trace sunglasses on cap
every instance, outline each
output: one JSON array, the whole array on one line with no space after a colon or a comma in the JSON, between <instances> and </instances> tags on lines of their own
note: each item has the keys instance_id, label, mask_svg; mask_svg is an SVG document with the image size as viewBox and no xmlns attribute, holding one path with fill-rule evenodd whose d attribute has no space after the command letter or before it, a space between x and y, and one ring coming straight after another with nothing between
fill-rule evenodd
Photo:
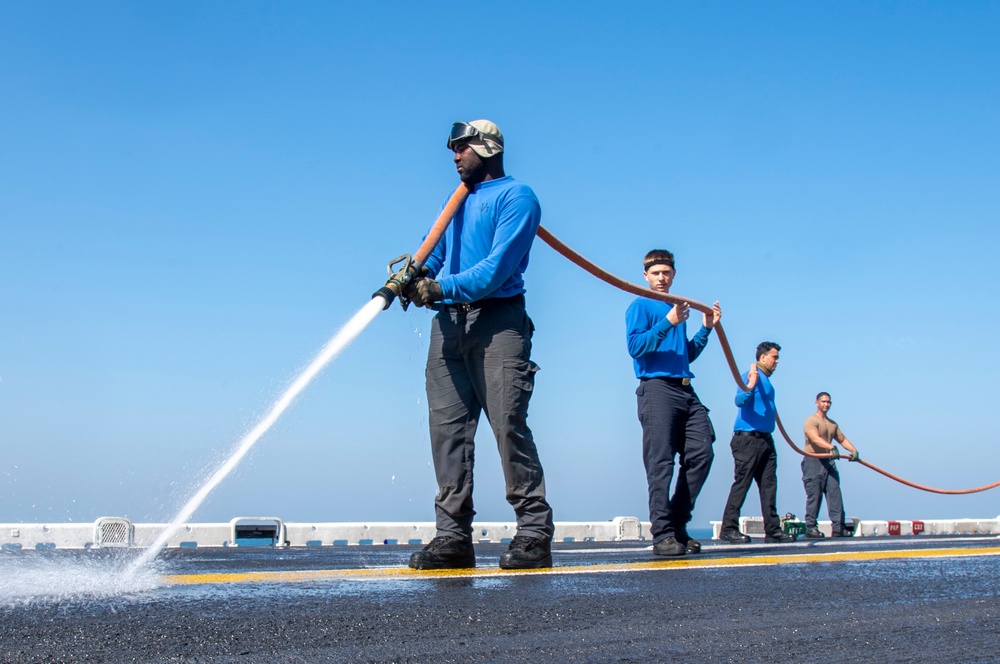
<instances>
[{"instance_id":1,"label":"sunglasses on cap","mask_svg":"<svg viewBox=\"0 0 1000 664\"><path fill-rule=\"evenodd\" d=\"M454 149L454 145L462 141L470 140L480 135L480 131L468 123L461 122L457 122L453 124L447 143L447 148L450 150Z\"/></svg>"}]
</instances>

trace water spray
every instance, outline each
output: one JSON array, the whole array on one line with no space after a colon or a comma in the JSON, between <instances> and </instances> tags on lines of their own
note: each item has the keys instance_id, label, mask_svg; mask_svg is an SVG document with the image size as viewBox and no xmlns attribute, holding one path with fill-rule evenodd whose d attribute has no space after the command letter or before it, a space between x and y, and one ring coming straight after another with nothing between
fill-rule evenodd
<instances>
[{"instance_id":1,"label":"water spray","mask_svg":"<svg viewBox=\"0 0 1000 664\"><path fill-rule=\"evenodd\" d=\"M128 573L133 574L151 562L170 539L193 514L213 489L232 472L257 441L270 429L297 397L322 370L370 324L381 310L374 301L370 301L345 324L326 344L309 364L275 402L267 414L240 441L230 456L204 483L145 552L129 568Z\"/></svg>"},{"instance_id":2,"label":"water spray","mask_svg":"<svg viewBox=\"0 0 1000 664\"><path fill-rule=\"evenodd\" d=\"M203 502L208 495L240 462L258 440L269 430L296 398L323 369L372 322L380 311L388 309L394 299L399 297L404 308L409 302L403 294L405 287L421 274L423 263L436 245L470 191L463 182L452 195L414 256L404 255L389 263L390 278L384 287L372 295L372 300L350 319L347 324L332 337L312 361L277 400L263 419L241 439L233 453L204 483L144 553L135 560L126 571L125 576L131 578L148 565ZM375 298L383 298L380 304Z\"/></svg>"}]
</instances>

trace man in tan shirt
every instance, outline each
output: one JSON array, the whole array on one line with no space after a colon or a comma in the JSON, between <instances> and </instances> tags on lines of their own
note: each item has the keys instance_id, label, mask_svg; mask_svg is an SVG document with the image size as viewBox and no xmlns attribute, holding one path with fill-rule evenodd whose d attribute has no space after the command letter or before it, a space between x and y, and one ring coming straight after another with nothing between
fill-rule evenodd
<instances>
[{"instance_id":1,"label":"man in tan shirt","mask_svg":"<svg viewBox=\"0 0 1000 664\"><path fill-rule=\"evenodd\" d=\"M835 461L840 455L834 440L851 453L849 460L856 461L860 458L857 449L845 436L836 422L827 416L832 403L829 393L821 391L816 398L817 412L807 418L804 424L805 442L805 451L820 454L833 454L833 459L804 457L801 464L803 481L806 494L805 520L806 528L805 538L821 538L825 536L817 527L817 518L823 495L827 500L828 512L831 520L833 537L842 537L852 535L845 528L845 518L839 476Z\"/></svg>"}]
</instances>

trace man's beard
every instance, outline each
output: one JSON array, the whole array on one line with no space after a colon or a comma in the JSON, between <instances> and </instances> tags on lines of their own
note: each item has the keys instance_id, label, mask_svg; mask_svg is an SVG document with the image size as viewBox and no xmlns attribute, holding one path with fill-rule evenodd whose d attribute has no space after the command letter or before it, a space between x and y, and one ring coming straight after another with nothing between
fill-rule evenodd
<instances>
[{"instance_id":1,"label":"man's beard","mask_svg":"<svg viewBox=\"0 0 1000 664\"><path fill-rule=\"evenodd\" d=\"M467 184L476 184L485 180L487 173L487 166L485 162L481 162L478 166L471 170L467 170L463 173L460 174L461 181Z\"/></svg>"}]
</instances>

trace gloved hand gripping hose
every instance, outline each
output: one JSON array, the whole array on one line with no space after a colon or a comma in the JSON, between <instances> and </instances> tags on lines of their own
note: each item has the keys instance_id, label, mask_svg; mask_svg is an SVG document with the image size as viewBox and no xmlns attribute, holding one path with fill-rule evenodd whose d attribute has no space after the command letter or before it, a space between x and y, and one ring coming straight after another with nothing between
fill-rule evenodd
<instances>
[{"instance_id":1,"label":"gloved hand gripping hose","mask_svg":"<svg viewBox=\"0 0 1000 664\"><path fill-rule=\"evenodd\" d=\"M462 182L452 195L417 251L412 257L406 254L395 259L388 264L390 277L384 286L374 293L372 297L382 297L385 301L384 309L388 309L396 297L399 297L404 310L409 302L402 295L405 288L420 272L424 262L440 240L451 221L471 190ZM395 267L401 263L402 267L396 271Z\"/></svg>"}]
</instances>

